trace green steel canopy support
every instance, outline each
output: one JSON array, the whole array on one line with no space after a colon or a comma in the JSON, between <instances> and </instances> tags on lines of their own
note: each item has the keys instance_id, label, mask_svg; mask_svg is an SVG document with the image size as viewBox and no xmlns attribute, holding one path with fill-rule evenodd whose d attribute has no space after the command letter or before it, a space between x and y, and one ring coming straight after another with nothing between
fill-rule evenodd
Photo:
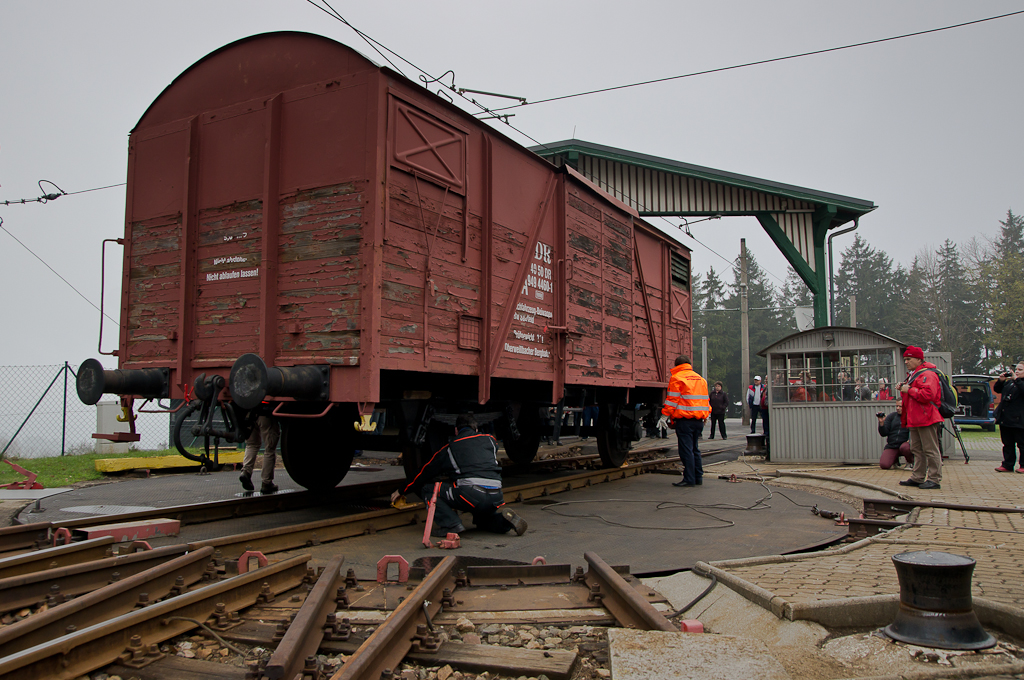
<instances>
[{"instance_id":1,"label":"green steel canopy support","mask_svg":"<svg viewBox=\"0 0 1024 680\"><path fill-rule=\"evenodd\" d=\"M828 315L828 287L825 245L828 231L838 212L837 206L830 204L818 206L814 214L813 246L814 268L812 269L802 255L798 252L772 215L766 212L759 212L755 214L759 222L810 290L814 297L814 319L815 327L829 326Z\"/></svg>"}]
</instances>

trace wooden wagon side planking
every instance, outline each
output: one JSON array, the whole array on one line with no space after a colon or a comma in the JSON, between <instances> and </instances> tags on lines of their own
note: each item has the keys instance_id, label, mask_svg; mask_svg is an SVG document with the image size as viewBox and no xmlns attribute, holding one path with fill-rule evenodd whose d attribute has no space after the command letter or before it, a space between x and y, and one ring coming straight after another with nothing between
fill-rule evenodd
<instances>
[{"instance_id":1,"label":"wooden wagon side planking","mask_svg":"<svg viewBox=\"0 0 1024 680\"><path fill-rule=\"evenodd\" d=\"M561 400L576 405L586 389L601 410L594 430L606 464L620 464L637 429L638 405L660 405L673 357L690 351L690 251L570 168L557 168L429 91L324 36L286 32L254 36L223 47L186 70L153 102L130 135L118 372L89 359L80 370L79 393L88 404L105 392L135 398L193 398L188 410L202 410L201 433L238 441L248 433L256 413L271 407L282 423L282 454L291 477L307 487L332 486L347 472L355 448L399 448L410 470L447 438L455 413L473 410L492 425L514 460L531 460L544 430L544 409ZM375 407L393 413L400 435L365 442L353 423L365 423ZM207 414L222 408L225 424L218 429Z\"/></svg>"}]
</instances>

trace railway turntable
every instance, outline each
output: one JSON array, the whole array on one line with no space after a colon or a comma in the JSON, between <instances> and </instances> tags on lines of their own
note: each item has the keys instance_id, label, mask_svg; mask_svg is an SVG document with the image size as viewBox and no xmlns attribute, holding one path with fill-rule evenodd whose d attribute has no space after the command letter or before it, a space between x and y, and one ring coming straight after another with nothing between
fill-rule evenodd
<instances>
[{"instance_id":1,"label":"railway turntable","mask_svg":"<svg viewBox=\"0 0 1024 680\"><path fill-rule=\"evenodd\" d=\"M403 512L390 508L387 497L405 478L400 465L357 465L334 494L301 490L283 474L277 477L283 491L271 496L239 494L232 472L162 476L87 487L47 499L42 514L27 506L17 519L24 524L44 522L67 529L77 541L85 527L127 521L147 522L160 518L180 519L179 534L150 540L152 546L186 543L216 546L228 560L247 550L284 555L297 549L311 551L314 557L344 551L348 563L362 578L374 573L381 554L400 554L411 562L422 556L451 554L529 564L539 557L548 563L568 563L592 549L616 564L629 564L636 574L670 573L690 568L695 562L800 551L833 543L845 537L848 529L809 512L815 504L850 515L854 508L808 493L753 483L736 484L714 477L714 460L737 455L724 441L704 444L710 471L703 486L685 490L672 487L678 459L666 454L660 439L646 442L648 460L633 459L620 469L568 469L591 454L592 465L601 465L591 446L582 448L582 459L556 460L562 468L504 473L505 500L528 521L530 529L524 536L496 535L470 528L462 536L459 550L424 549L421 542L426 512L419 502Z\"/></svg>"}]
</instances>

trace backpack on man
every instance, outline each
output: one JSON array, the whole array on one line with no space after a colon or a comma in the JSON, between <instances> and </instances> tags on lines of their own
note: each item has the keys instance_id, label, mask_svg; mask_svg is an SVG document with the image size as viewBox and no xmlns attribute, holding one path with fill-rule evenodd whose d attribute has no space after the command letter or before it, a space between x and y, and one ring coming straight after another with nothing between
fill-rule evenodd
<instances>
[{"instance_id":1,"label":"backpack on man","mask_svg":"<svg viewBox=\"0 0 1024 680\"><path fill-rule=\"evenodd\" d=\"M941 389L941 398L936 404L939 414L945 419L952 419L957 412L959 404L957 392L952 386L949 377L938 368L928 368L923 370L934 372L938 377ZM965 465L969 463L970 458L955 421L951 421L952 434L959 444L965 460Z\"/></svg>"},{"instance_id":2,"label":"backpack on man","mask_svg":"<svg viewBox=\"0 0 1024 680\"><path fill-rule=\"evenodd\" d=\"M952 387L949 377L941 371L936 368L928 368L923 370L934 372L938 376L941 389L941 396L940 401L936 403L939 414L945 419L951 419L956 415L959 404L957 392Z\"/></svg>"}]
</instances>

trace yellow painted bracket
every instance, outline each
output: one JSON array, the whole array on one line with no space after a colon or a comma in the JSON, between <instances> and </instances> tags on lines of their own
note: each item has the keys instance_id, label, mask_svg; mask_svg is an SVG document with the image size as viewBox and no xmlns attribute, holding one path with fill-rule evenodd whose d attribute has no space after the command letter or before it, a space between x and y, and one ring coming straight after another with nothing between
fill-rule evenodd
<instances>
[{"instance_id":1,"label":"yellow painted bracket","mask_svg":"<svg viewBox=\"0 0 1024 680\"><path fill-rule=\"evenodd\" d=\"M377 424L372 422L371 424L372 414L367 415L361 415L359 420L354 423L355 430L358 432L372 432L376 430Z\"/></svg>"}]
</instances>

